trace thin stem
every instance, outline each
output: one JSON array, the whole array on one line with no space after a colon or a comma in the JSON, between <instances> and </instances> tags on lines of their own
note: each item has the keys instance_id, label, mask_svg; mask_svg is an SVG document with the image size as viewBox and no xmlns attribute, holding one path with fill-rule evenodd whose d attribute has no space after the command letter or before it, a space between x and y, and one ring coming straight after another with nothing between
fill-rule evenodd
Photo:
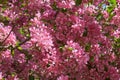
<instances>
[{"instance_id":1,"label":"thin stem","mask_svg":"<svg viewBox=\"0 0 120 80\"><path fill-rule=\"evenodd\" d=\"M5 42L12 32L14 28L14 26L13 26L6 38L2 41L2 44Z\"/></svg>"}]
</instances>

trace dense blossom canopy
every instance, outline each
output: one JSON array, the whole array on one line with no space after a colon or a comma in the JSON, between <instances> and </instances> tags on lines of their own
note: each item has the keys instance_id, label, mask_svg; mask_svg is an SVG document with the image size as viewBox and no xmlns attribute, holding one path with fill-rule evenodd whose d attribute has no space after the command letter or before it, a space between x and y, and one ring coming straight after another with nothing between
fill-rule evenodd
<instances>
[{"instance_id":1,"label":"dense blossom canopy","mask_svg":"<svg viewBox=\"0 0 120 80\"><path fill-rule=\"evenodd\" d=\"M120 80L120 0L0 0L0 80Z\"/></svg>"}]
</instances>

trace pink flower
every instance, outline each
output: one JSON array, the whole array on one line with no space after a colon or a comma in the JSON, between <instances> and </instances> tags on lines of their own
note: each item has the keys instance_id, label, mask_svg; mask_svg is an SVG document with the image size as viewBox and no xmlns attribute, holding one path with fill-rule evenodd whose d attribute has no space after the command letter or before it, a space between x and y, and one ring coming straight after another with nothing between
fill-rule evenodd
<instances>
[{"instance_id":1,"label":"pink flower","mask_svg":"<svg viewBox=\"0 0 120 80\"><path fill-rule=\"evenodd\" d=\"M3 26L1 23L0 26L0 40L2 43L3 41L6 46L11 45L15 45L16 43L16 38L15 34L10 30L12 29L11 26Z\"/></svg>"},{"instance_id":2,"label":"pink flower","mask_svg":"<svg viewBox=\"0 0 120 80\"><path fill-rule=\"evenodd\" d=\"M2 80L3 76L2 77L2 72L0 72L0 80Z\"/></svg>"},{"instance_id":3,"label":"pink flower","mask_svg":"<svg viewBox=\"0 0 120 80\"><path fill-rule=\"evenodd\" d=\"M62 75L58 77L57 80L69 80L68 77L69 76L66 76Z\"/></svg>"}]
</instances>

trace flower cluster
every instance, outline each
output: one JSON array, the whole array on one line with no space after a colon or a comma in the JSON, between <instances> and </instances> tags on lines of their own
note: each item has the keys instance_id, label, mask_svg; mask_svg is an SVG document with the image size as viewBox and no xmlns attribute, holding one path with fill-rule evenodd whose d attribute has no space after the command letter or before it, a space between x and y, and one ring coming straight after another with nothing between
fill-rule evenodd
<instances>
[{"instance_id":1,"label":"flower cluster","mask_svg":"<svg viewBox=\"0 0 120 80\"><path fill-rule=\"evenodd\" d=\"M4 0L0 2L0 80L120 80L120 23L119 25L120 19L120 0L107 0L109 1L103 0Z\"/></svg>"}]
</instances>

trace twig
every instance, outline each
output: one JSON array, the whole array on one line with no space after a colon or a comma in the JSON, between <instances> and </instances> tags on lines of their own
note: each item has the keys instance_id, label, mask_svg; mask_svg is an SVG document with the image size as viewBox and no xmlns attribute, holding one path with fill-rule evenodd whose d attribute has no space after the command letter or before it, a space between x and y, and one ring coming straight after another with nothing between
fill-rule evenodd
<instances>
[{"instance_id":1,"label":"twig","mask_svg":"<svg viewBox=\"0 0 120 80\"><path fill-rule=\"evenodd\" d=\"M13 26L6 38L0 43L3 44L5 42L12 32L14 28L14 26Z\"/></svg>"}]
</instances>

